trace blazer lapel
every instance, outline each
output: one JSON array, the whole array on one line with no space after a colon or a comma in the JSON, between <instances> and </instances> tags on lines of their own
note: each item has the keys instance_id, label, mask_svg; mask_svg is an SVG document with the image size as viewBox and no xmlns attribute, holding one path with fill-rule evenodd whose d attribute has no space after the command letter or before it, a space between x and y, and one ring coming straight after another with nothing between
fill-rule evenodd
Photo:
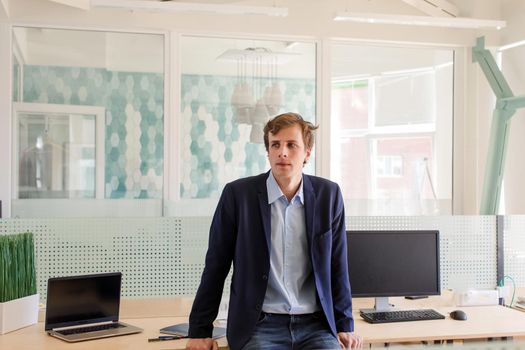
<instances>
[{"instance_id":1,"label":"blazer lapel","mask_svg":"<svg viewBox=\"0 0 525 350\"><path fill-rule=\"evenodd\" d=\"M261 177L262 181L257 184L258 198L261 217L267 245L268 253L271 251L271 208L268 202L268 194L266 184L266 179L268 178L269 172L267 172L266 175Z\"/></svg>"},{"instance_id":2,"label":"blazer lapel","mask_svg":"<svg viewBox=\"0 0 525 350\"><path fill-rule=\"evenodd\" d=\"M307 236L310 248L311 248L313 242L314 230L314 224L316 201L316 195L310 180L307 175L303 175L303 186L304 202L305 216Z\"/></svg>"}]
</instances>

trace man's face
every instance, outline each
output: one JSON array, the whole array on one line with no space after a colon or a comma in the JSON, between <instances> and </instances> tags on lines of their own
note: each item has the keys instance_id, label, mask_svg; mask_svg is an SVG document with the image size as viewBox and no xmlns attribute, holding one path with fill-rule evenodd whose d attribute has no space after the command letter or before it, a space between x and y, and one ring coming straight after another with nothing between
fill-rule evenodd
<instances>
[{"instance_id":1,"label":"man's face","mask_svg":"<svg viewBox=\"0 0 525 350\"><path fill-rule=\"evenodd\" d=\"M269 146L268 153L270 163L274 177L278 180L293 179L302 175L303 163L309 159L311 150L305 148L305 146L301 130L299 124L282 129L276 134L268 133Z\"/></svg>"}]
</instances>

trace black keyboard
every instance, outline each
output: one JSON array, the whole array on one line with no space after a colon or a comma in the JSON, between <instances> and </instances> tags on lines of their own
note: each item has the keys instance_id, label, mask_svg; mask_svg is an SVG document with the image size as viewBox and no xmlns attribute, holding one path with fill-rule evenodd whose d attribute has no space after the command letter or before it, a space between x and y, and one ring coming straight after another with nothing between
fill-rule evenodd
<instances>
[{"instance_id":1,"label":"black keyboard","mask_svg":"<svg viewBox=\"0 0 525 350\"><path fill-rule=\"evenodd\" d=\"M415 321L430 320L445 319L445 316L431 309L421 309L419 310L407 310L397 311L375 312L361 312L361 316L366 322L373 323L383 323L396 322Z\"/></svg>"},{"instance_id":2,"label":"black keyboard","mask_svg":"<svg viewBox=\"0 0 525 350\"><path fill-rule=\"evenodd\" d=\"M124 326L118 323L112 323L110 324L106 324L93 326L74 328L57 331L57 333L59 333L65 335L77 334L86 333L104 330L113 329L124 327Z\"/></svg>"}]
</instances>

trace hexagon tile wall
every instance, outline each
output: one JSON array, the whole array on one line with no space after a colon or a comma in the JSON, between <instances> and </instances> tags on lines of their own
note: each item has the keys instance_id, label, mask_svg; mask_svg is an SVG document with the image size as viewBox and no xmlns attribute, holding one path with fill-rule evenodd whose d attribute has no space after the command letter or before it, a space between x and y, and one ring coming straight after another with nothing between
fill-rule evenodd
<instances>
[{"instance_id":1,"label":"hexagon tile wall","mask_svg":"<svg viewBox=\"0 0 525 350\"><path fill-rule=\"evenodd\" d=\"M106 108L105 175L105 198L162 198L164 151L163 121L164 85L163 75L153 73L116 72L96 68L24 66L23 102L102 106ZM237 78L222 76L182 75L181 80L181 180L180 189L182 198L206 198L218 196L225 183L236 178L258 174L268 169L264 145L250 142L250 126L237 123L230 102ZM286 78L278 81L283 95L283 103L279 111L298 111L307 120L314 122L316 105L315 79L294 79Z\"/></svg>"},{"instance_id":2,"label":"hexagon tile wall","mask_svg":"<svg viewBox=\"0 0 525 350\"><path fill-rule=\"evenodd\" d=\"M98 68L31 66L24 66L23 85L23 102L101 106L106 107L105 176L105 198L162 198L164 141L163 128L164 81L163 74L151 73L119 72Z\"/></svg>"},{"instance_id":3,"label":"hexagon tile wall","mask_svg":"<svg viewBox=\"0 0 525 350\"><path fill-rule=\"evenodd\" d=\"M238 123L231 101L238 78L230 76L183 75L181 81L181 158L180 169L181 173L180 194L182 198L202 198L217 197L226 183L238 178L259 174L269 169L264 144L250 142L251 125ZM314 79L296 79L286 78L277 81L283 94L283 103L279 108L279 114L288 111L297 111L308 121L315 122L316 98ZM268 79L258 79L257 85L265 86L272 82Z\"/></svg>"}]
</instances>

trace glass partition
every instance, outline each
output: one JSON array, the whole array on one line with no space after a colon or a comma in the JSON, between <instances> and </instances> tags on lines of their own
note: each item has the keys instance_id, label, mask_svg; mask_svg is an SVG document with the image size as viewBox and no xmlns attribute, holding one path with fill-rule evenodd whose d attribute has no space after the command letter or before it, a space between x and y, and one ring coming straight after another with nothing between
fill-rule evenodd
<instances>
[{"instance_id":1,"label":"glass partition","mask_svg":"<svg viewBox=\"0 0 525 350\"><path fill-rule=\"evenodd\" d=\"M30 111L14 111L14 153L13 176L20 187L14 189L13 216L38 216L39 207L45 207L46 213L53 216L46 201L54 199L120 199L129 203L119 202L127 208L126 213L116 213L117 207L109 201L97 202L96 206L107 206L107 215L150 215L152 211L143 209L147 202L133 204L132 200L151 200L159 202L163 199L164 163L164 35L41 28L14 27L13 32L14 54L17 58L14 68L19 74L15 74L13 83L20 88L20 106L31 106ZM96 211L96 207L86 210L85 202L73 215L90 216ZM75 203L56 202L71 209ZM163 211L154 209L156 215L161 215ZM17 101L14 90L13 100ZM56 215L60 215L59 205Z\"/></svg>"},{"instance_id":2,"label":"glass partition","mask_svg":"<svg viewBox=\"0 0 525 350\"><path fill-rule=\"evenodd\" d=\"M181 42L180 151L180 199L196 199L217 198L226 183L239 178L258 174L269 170L263 139L263 127L269 118L286 111L298 112L307 120L316 123L316 76L315 63L316 47L314 43L290 41L275 41L183 36ZM311 161L305 168L305 172L314 173L315 162Z\"/></svg>"}]
</instances>

